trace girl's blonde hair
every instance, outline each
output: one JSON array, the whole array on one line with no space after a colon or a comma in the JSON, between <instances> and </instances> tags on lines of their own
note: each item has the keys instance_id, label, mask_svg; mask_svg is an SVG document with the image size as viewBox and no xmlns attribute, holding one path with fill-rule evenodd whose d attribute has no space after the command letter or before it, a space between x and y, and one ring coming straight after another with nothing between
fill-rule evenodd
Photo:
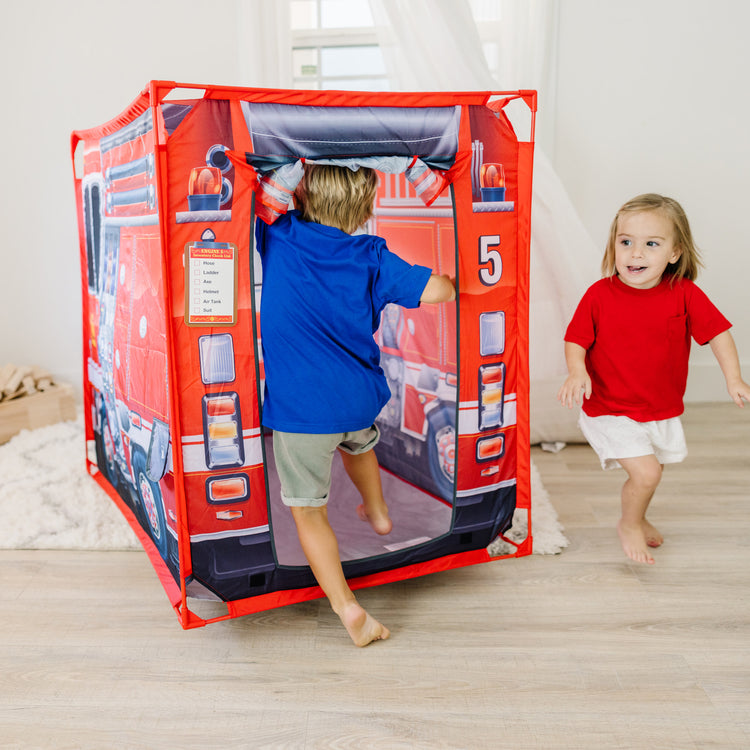
<instances>
[{"instance_id":1,"label":"girl's blonde hair","mask_svg":"<svg viewBox=\"0 0 750 750\"><path fill-rule=\"evenodd\" d=\"M694 242L687 217L681 205L673 199L658 194L648 193L636 197L627 202L619 209L611 226L607 245L602 263L602 273L606 277L616 274L615 259L615 252L618 221L622 214L646 211L659 211L672 223L674 235L674 246L681 253L677 261L667 266L665 273L675 279L686 278L692 281L697 277L699 268L703 265L700 256L700 252Z\"/></svg>"},{"instance_id":2,"label":"girl's blonde hair","mask_svg":"<svg viewBox=\"0 0 750 750\"><path fill-rule=\"evenodd\" d=\"M373 169L361 167L355 171L342 166L314 164L305 164L304 176L295 194L302 216L305 220L336 227L349 234L353 233L371 217L378 184L377 174Z\"/></svg>"}]
</instances>

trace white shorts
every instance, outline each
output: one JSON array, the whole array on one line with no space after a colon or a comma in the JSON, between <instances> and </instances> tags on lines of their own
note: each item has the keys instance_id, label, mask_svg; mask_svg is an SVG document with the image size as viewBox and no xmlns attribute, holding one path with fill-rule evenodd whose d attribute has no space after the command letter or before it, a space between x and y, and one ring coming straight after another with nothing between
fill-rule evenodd
<instances>
[{"instance_id":1,"label":"white shorts","mask_svg":"<svg viewBox=\"0 0 750 750\"><path fill-rule=\"evenodd\" d=\"M592 418L581 411L578 423L586 439L599 457L603 469L612 469L620 466L617 459L638 457L648 455L655 455L660 464L675 463L683 461L687 455L687 447L681 422L679 418L646 422L638 422L628 417L607 415Z\"/></svg>"}]
</instances>

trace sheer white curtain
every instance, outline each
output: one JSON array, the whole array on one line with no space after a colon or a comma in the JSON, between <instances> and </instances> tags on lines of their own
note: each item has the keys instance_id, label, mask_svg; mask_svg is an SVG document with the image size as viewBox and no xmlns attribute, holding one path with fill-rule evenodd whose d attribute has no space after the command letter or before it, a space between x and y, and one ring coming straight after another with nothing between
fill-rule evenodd
<instances>
[{"instance_id":1,"label":"sheer white curtain","mask_svg":"<svg viewBox=\"0 0 750 750\"><path fill-rule=\"evenodd\" d=\"M379 44L382 49L388 75L393 89L408 91L437 91L484 90L498 87L487 69L477 28L468 3L461 0L369 0Z\"/></svg>"},{"instance_id":2,"label":"sheer white curtain","mask_svg":"<svg viewBox=\"0 0 750 750\"><path fill-rule=\"evenodd\" d=\"M291 26L289 0L236 0L237 14L238 54L238 67L242 84L249 87L290 88L292 84L291 49Z\"/></svg>"},{"instance_id":3,"label":"sheer white curtain","mask_svg":"<svg viewBox=\"0 0 750 750\"><path fill-rule=\"evenodd\" d=\"M495 90L536 89L541 93L536 132L551 143L554 124L555 58L558 0L369 0L392 90ZM586 287L599 276L600 250L593 244L548 158L537 144L533 189L530 313L530 337L532 441L580 440L574 413L559 406L554 396L566 371L563 356L563 331ZM237 0L241 80L248 86L283 87L292 86L289 0ZM490 25L498 50L498 81L489 72L477 24L487 17L494 17L499 6L502 13L501 20Z\"/></svg>"},{"instance_id":4,"label":"sheer white curtain","mask_svg":"<svg viewBox=\"0 0 750 750\"><path fill-rule=\"evenodd\" d=\"M535 89L540 92L540 108L536 125L554 122L554 108L548 104L554 101L554 52L557 35L557 0L382 0L369 0L390 81L394 90L495 90ZM600 253L588 235L550 161L536 145L532 213L530 316L531 418L532 442L582 440L576 425L576 415L556 403L556 393L566 373L562 344L565 327L586 287L599 276ZM472 9L482 18L482 2L501 3L502 17L498 29L500 82L489 74Z\"/></svg>"}]
</instances>

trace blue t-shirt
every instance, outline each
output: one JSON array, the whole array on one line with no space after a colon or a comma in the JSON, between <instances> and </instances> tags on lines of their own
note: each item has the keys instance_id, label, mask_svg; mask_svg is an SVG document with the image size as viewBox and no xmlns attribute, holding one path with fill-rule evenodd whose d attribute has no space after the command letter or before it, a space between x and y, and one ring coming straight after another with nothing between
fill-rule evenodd
<instances>
[{"instance_id":1,"label":"blue t-shirt","mask_svg":"<svg viewBox=\"0 0 750 750\"><path fill-rule=\"evenodd\" d=\"M256 220L256 239L263 266L261 309L261 332L266 381L262 425L283 432L328 434L368 428L391 396L380 364L380 351L372 336L379 325L379 314L387 303L396 303L408 308L416 307L432 272L430 268L409 264L388 250L383 238L366 234L350 236L340 229L302 220L298 211L290 211L270 225Z\"/></svg>"}]
</instances>

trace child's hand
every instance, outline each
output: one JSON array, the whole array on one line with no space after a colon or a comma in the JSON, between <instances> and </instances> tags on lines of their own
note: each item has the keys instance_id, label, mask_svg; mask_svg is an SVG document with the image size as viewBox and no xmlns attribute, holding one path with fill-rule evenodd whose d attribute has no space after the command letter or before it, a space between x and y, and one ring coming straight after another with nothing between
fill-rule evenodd
<instances>
[{"instance_id":1,"label":"child's hand","mask_svg":"<svg viewBox=\"0 0 750 750\"><path fill-rule=\"evenodd\" d=\"M738 406L743 407L743 399L750 402L750 386L742 379L739 359L735 343L729 330L726 330L708 341L725 378L729 395Z\"/></svg>"},{"instance_id":2,"label":"child's hand","mask_svg":"<svg viewBox=\"0 0 750 750\"><path fill-rule=\"evenodd\" d=\"M557 395L557 399L565 406L572 408L574 404L582 405L583 401L583 397L590 398L592 391L592 386L591 379L586 371L571 373L561 387Z\"/></svg>"},{"instance_id":3,"label":"child's hand","mask_svg":"<svg viewBox=\"0 0 750 750\"><path fill-rule=\"evenodd\" d=\"M740 379L734 382L727 383L728 392L733 401L740 407L744 407L744 401L750 402L750 386Z\"/></svg>"}]
</instances>

